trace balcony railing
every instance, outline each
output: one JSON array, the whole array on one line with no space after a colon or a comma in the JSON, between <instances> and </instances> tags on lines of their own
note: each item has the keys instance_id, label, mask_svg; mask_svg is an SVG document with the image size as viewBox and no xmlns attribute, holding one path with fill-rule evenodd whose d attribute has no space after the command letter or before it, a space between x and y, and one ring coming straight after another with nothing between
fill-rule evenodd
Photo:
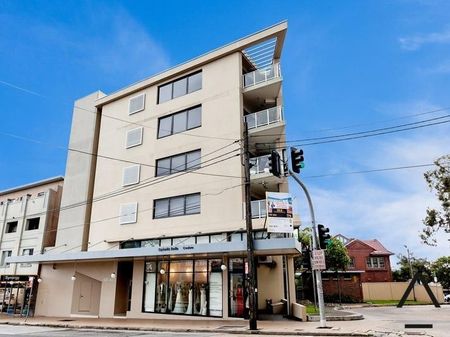
<instances>
[{"instance_id":1,"label":"balcony railing","mask_svg":"<svg viewBox=\"0 0 450 337\"><path fill-rule=\"evenodd\" d=\"M262 218L266 217L266 201L264 198L263 200L259 200L251 201L252 218Z\"/></svg>"},{"instance_id":2,"label":"balcony railing","mask_svg":"<svg viewBox=\"0 0 450 337\"><path fill-rule=\"evenodd\" d=\"M281 106L270 108L265 110L249 114L245 116L246 122L247 120L248 129L252 129L257 128L262 126L266 126L283 120L283 110Z\"/></svg>"},{"instance_id":3,"label":"balcony railing","mask_svg":"<svg viewBox=\"0 0 450 337\"><path fill-rule=\"evenodd\" d=\"M267 156L263 156L252 158L250 158L250 166L251 166L250 170L250 174L252 175L264 173L269 173L269 155L265 155Z\"/></svg>"},{"instance_id":4,"label":"balcony railing","mask_svg":"<svg viewBox=\"0 0 450 337\"><path fill-rule=\"evenodd\" d=\"M245 88L272 80L272 79L281 77L280 63L276 63L278 64L273 65L260 69L254 71L243 75L243 83Z\"/></svg>"}]
</instances>

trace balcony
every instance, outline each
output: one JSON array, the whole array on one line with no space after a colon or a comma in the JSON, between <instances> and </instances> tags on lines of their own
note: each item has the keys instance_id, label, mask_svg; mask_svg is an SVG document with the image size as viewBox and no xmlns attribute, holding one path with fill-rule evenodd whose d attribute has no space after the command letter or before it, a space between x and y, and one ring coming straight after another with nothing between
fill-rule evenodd
<instances>
[{"instance_id":1,"label":"balcony","mask_svg":"<svg viewBox=\"0 0 450 337\"><path fill-rule=\"evenodd\" d=\"M273 65L247 73L243 75L243 92L245 101L248 106L255 107L259 106L268 100L276 100L278 97L280 92L282 79L281 75L280 64L278 63Z\"/></svg>"},{"instance_id":2,"label":"balcony","mask_svg":"<svg viewBox=\"0 0 450 337\"><path fill-rule=\"evenodd\" d=\"M283 111L281 106L277 106L272 108L249 114L245 116L249 131L271 125L280 122L284 120L283 115Z\"/></svg>"},{"instance_id":3,"label":"balcony","mask_svg":"<svg viewBox=\"0 0 450 337\"><path fill-rule=\"evenodd\" d=\"M265 218L266 216L266 201L264 198L263 200L259 200L251 201L252 218Z\"/></svg>"},{"instance_id":4,"label":"balcony","mask_svg":"<svg viewBox=\"0 0 450 337\"><path fill-rule=\"evenodd\" d=\"M265 156L256 157L254 158L250 158L250 167L251 165L250 171L250 175L266 174L270 174L268 162L269 162L269 155L265 155Z\"/></svg>"}]
</instances>

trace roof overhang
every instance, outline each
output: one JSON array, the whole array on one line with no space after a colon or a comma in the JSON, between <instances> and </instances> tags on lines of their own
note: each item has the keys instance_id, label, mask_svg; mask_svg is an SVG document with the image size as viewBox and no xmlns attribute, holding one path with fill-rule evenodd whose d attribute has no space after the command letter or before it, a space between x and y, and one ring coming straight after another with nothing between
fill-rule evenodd
<instances>
[{"instance_id":1,"label":"roof overhang","mask_svg":"<svg viewBox=\"0 0 450 337\"><path fill-rule=\"evenodd\" d=\"M148 87L155 85L176 77L184 73L195 70L204 65L218 59L237 52L241 52L250 47L271 39L275 38L276 42L273 53L273 59L280 59L287 28L287 21L283 21L277 24L228 44L195 58L148 78L133 84L129 86L97 100L96 107L100 108L104 105Z\"/></svg>"},{"instance_id":2,"label":"roof overhang","mask_svg":"<svg viewBox=\"0 0 450 337\"><path fill-rule=\"evenodd\" d=\"M232 241L230 242L211 243L203 244L181 245L162 247L148 247L124 249L112 250L91 251L67 253L52 253L24 256L14 256L6 258L5 263L56 263L88 261L100 261L122 259L170 257L186 257L200 255L204 256L225 255L238 255L246 253L246 241ZM301 244L294 238L279 238L275 239L254 240L255 251L255 255L298 255L301 251Z\"/></svg>"}]
</instances>

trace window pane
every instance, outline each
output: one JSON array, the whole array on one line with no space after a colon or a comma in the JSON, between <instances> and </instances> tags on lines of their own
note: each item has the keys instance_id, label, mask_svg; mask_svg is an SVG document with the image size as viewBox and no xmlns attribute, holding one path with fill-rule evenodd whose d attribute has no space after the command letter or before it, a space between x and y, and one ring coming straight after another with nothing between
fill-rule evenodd
<instances>
[{"instance_id":1,"label":"window pane","mask_svg":"<svg viewBox=\"0 0 450 337\"><path fill-rule=\"evenodd\" d=\"M159 101L157 102L161 103L169 100L172 99L172 83L169 83L169 84L159 87Z\"/></svg>"},{"instance_id":2,"label":"window pane","mask_svg":"<svg viewBox=\"0 0 450 337\"><path fill-rule=\"evenodd\" d=\"M155 203L154 218L158 218L167 217L168 215L169 199L164 199L160 200L156 200Z\"/></svg>"},{"instance_id":3,"label":"window pane","mask_svg":"<svg viewBox=\"0 0 450 337\"><path fill-rule=\"evenodd\" d=\"M162 118L159 120L159 124L158 137L159 138L171 135L172 133L172 116L168 117Z\"/></svg>"},{"instance_id":4,"label":"window pane","mask_svg":"<svg viewBox=\"0 0 450 337\"><path fill-rule=\"evenodd\" d=\"M187 169L198 168L200 167L200 163L201 151L194 151L196 152L191 152L187 154Z\"/></svg>"},{"instance_id":5,"label":"window pane","mask_svg":"<svg viewBox=\"0 0 450 337\"><path fill-rule=\"evenodd\" d=\"M184 215L184 197L175 197L170 199L170 210L169 215L172 216Z\"/></svg>"},{"instance_id":6,"label":"window pane","mask_svg":"<svg viewBox=\"0 0 450 337\"><path fill-rule=\"evenodd\" d=\"M171 173L175 173L185 171L186 169L186 158L184 154L182 155L172 157Z\"/></svg>"},{"instance_id":7,"label":"window pane","mask_svg":"<svg viewBox=\"0 0 450 337\"><path fill-rule=\"evenodd\" d=\"M201 126L201 108L200 106L190 110L189 109L188 122L187 128L190 129Z\"/></svg>"},{"instance_id":8,"label":"window pane","mask_svg":"<svg viewBox=\"0 0 450 337\"><path fill-rule=\"evenodd\" d=\"M186 112L181 112L183 113L179 113L173 116L173 133L178 133L186 130L187 114Z\"/></svg>"},{"instance_id":9,"label":"window pane","mask_svg":"<svg viewBox=\"0 0 450 337\"><path fill-rule=\"evenodd\" d=\"M170 174L170 158L166 158L168 159L162 159L157 161L157 167L156 176L162 176Z\"/></svg>"},{"instance_id":10,"label":"window pane","mask_svg":"<svg viewBox=\"0 0 450 337\"><path fill-rule=\"evenodd\" d=\"M186 196L186 214L196 214L200 213L200 194L194 194L196 195L192 195Z\"/></svg>"},{"instance_id":11,"label":"window pane","mask_svg":"<svg viewBox=\"0 0 450 337\"><path fill-rule=\"evenodd\" d=\"M187 78L184 78L177 81L173 82L173 98L175 98L186 94L187 92Z\"/></svg>"},{"instance_id":12,"label":"window pane","mask_svg":"<svg viewBox=\"0 0 450 337\"><path fill-rule=\"evenodd\" d=\"M202 87L202 74L200 71L199 73L189 76L188 81L188 92L191 93L195 91L200 90Z\"/></svg>"}]
</instances>

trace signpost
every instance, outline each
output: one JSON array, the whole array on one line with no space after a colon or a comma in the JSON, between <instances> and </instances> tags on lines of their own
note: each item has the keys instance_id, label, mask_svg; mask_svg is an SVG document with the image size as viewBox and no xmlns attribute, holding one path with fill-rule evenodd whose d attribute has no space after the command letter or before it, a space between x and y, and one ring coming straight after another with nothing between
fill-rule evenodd
<instances>
[{"instance_id":1,"label":"signpost","mask_svg":"<svg viewBox=\"0 0 450 337\"><path fill-rule=\"evenodd\" d=\"M325 251L323 250L313 250L312 253L312 260L311 262L312 270L326 270L325 255Z\"/></svg>"}]
</instances>

